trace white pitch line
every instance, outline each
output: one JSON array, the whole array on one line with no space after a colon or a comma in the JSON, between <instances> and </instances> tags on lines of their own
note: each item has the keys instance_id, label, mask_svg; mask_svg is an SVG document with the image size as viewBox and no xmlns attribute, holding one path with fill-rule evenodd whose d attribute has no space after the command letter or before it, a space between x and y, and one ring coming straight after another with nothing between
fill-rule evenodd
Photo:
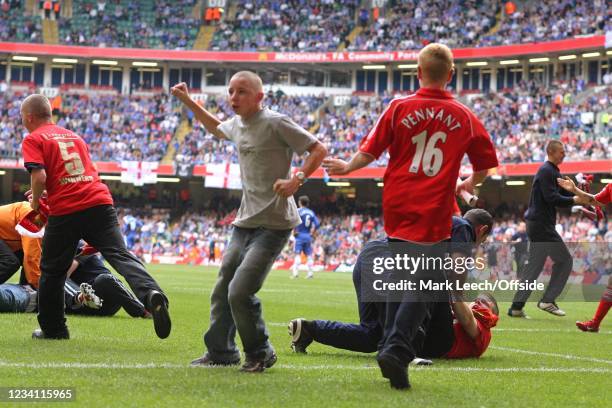
<instances>
[{"instance_id":1,"label":"white pitch line","mask_svg":"<svg viewBox=\"0 0 612 408\"><path fill-rule=\"evenodd\" d=\"M228 367L200 367L194 368L186 364L162 363L136 363L132 364L112 363L24 363L6 362L0 361L0 367L9 368L30 368L37 369L52 368L81 369L94 369L98 368L103 369L223 369ZM499 373L534 372L550 373L563 372L596 373L612 373L612 369L600 368L576 367L552 368L554 367L518 367L498 368L476 367L435 367L429 366L425 367L415 366L411 366L411 370L424 371L443 371L466 372L501 372ZM301 366L289 364L280 364L273 367L280 369L309 371L310 370L328 370L332 369L353 370L378 370L377 366L343 365L323 365Z\"/></svg>"},{"instance_id":2,"label":"white pitch line","mask_svg":"<svg viewBox=\"0 0 612 408\"><path fill-rule=\"evenodd\" d=\"M493 331L496 332L533 332L556 333L571 333L582 334L582 332L577 329L549 329L527 328L494 328ZM595 335L607 335L612 334L612 331L601 331Z\"/></svg>"},{"instance_id":3,"label":"white pitch line","mask_svg":"<svg viewBox=\"0 0 612 408\"><path fill-rule=\"evenodd\" d=\"M564 329L553 329L519 328L494 328L493 331L496 332L525 332L562 333L573 333L585 335L578 330ZM277 322L270 322L266 325L273 327L287 327L289 322L285 323ZM608 335L612 334L612 331L604 331L594 334L585 334L591 336L604 335Z\"/></svg>"},{"instance_id":4,"label":"white pitch line","mask_svg":"<svg viewBox=\"0 0 612 408\"><path fill-rule=\"evenodd\" d=\"M595 358L578 356L566 354L551 353L526 350L510 348L506 347L494 346L489 346L490 349L526 354L560 358L571 360L585 361L601 363L612 364L612 360L601 359Z\"/></svg>"}]
</instances>

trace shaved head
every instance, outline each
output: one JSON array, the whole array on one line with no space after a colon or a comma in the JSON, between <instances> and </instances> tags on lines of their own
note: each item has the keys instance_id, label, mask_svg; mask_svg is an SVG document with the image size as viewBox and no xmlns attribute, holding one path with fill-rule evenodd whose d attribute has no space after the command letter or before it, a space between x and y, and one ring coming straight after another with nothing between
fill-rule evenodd
<instances>
[{"instance_id":1,"label":"shaved head","mask_svg":"<svg viewBox=\"0 0 612 408\"><path fill-rule=\"evenodd\" d=\"M552 140L547 143L546 147L546 151L548 155L554 154L555 152L561 148L563 148L563 143L557 140Z\"/></svg>"},{"instance_id":2,"label":"shaved head","mask_svg":"<svg viewBox=\"0 0 612 408\"><path fill-rule=\"evenodd\" d=\"M258 75L250 71L239 71L233 75L229 83L228 92L229 101L235 113L239 115L244 119L248 118L263 109L261 103L264 97L262 80Z\"/></svg>"},{"instance_id":3,"label":"shaved head","mask_svg":"<svg viewBox=\"0 0 612 408\"><path fill-rule=\"evenodd\" d=\"M24 99L21 106L21 111L22 115L27 114L33 115L40 119L46 120L51 119L52 113L51 105L47 97L41 94L32 94Z\"/></svg>"},{"instance_id":4,"label":"shaved head","mask_svg":"<svg viewBox=\"0 0 612 408\"><path fill-rule=\"evenodd\" d=\"M428 82L446 84L450 73L454 66L452 53L450 49L445 45L437 43L432 43L423 48L419 53L418 58L418 67L423 78Z\"/></svg>"},{"instance_id":5,"label":"shaved head","mask_svg":"<svg viewBox=\"0 0 612 408\"><path fill-rule=\"evenodd\" d=\"M249 71L239 71L232 76L230 82L235 79L242 79L246 81L252 89L256 92L263 92L263 84L262 80L256 73Z\"/></svg>"}]
</instances>

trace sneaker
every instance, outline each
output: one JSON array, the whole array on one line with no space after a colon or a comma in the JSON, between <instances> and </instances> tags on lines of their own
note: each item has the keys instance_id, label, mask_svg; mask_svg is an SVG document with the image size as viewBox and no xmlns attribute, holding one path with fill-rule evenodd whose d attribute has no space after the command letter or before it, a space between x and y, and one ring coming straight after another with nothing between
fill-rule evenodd
<instances>
[{"instance_id":1,"label":"sneaker","mask_svg":"<svg viewBox=\"0 0 612 408\"><path fill-rule=\"evenodd\" d=\"M296 353L301 353L306 354L306 348L313 342L313 338L308 332L305 325L309 322L302 318L297 318L299 319L294 319L289 322L288 327L289 334L292 338L291 349Z\"/></svg>"},{"instance_id":2,"label":"sneaker","mask_svg":"<svg viewBox=\"0 0 612 408\"><path fill-rule=\"evenodd\" d=\"M380 368L383 377L389 379L392 388L399 389L409 389L410 387L408 376L408 368L393 356L384 352L382 352L377 355L376 359Z\"/></svg>"},{"instance_id":3,"label":"sneaker","mask_svg":"<svg viewBox=\"0 0 612 408\"><path fill-rule=\"evenodd\" d=\"M314 275L313 274L309 274L304 278L307 279L313 279L314 277Z\"/></svg>"},{"instance_id":4,"label":"sneaker","mask_svg":"<svg viewBox=\"0 0 612 408\"><path fill-rule=\"evenodd\" d=\"M590 321L579 322L581 321L576 321L576 324L577 328L584 332L599 332L599 326L595 324L596 323L592 320L588 320Z\"/></svg>"},{"instance_id":5,"label":"sneaker","mask_svg":"<svg viewBox=\"0 0 612 408\"><path fill-rule=\"evenodd\" d=\"M93 309L100 309L104 301L98 297L90 284L86 283L80 283L80 292L77 296L77 304Z\"/></svg>"},{"instance_id":6,"label":"sneaker","mask_svg":"<svg viewBox=\"0 0 612 408\"><path fill-rule=\"evenodd\" d=\"M539 301L537 305L540 309L556 316L566 316L565 312L559 308L555 302L549 303Z\"/></svg>"},{"instance_id":7,"label":"sneaker","mask_svg":"<svg viewBox=\"0 0 612 408\"><path fill-rule=\"evenodd\" d=\"M44 339L61 340L65 340L70 338L68 330L63 331L57 334L51 335L49 335L42 331L42 329L36 329L32 334L32 339L40 339L38 340Z\"/></svg>"},{"instance_id":8,"label":"sneaker","mask_svg":"<svg viewBox=\"0 0 612 408\"><path fill-rule=\"evenodd\" d=\"M530 318L522 309L518 310L510 308L508 311L508 316L518 318L530 319Z\"/></svg>"},{"instance_id":9,"label":"sneaker","mask_svg":"<svg viewBox=\"0 0 612 408\"><path fill-rule=\"evenodd\" d=\"M423 366L428 366L433 365L433 361L432 360L415 357L410 363L410 365Z\"/></svg>"},{"instance_id":10,"label":"sneaker","mask_svg":"<svg viewBox=\"0 0 612 408\"><path fill-rule=\"evenodd\" d=\"M241 372L256 373L261 373L266 369L271 367L277 362L277 357L274 351L272 351L271 355L264 359L257 359L251 360L247 359L243 365L240 370Z\"/></svg>"},{"instance_id":11,"label":"sneaker","mask_svg":"<svg viewBox=\"0 0 612 408\"><path fill-rule=\"evenodd\" d=\"M240 365L240 359L234 361L222 362L213 361L210 357L208 353L206 353L201 357L190 362L190 366L195 367L214 367L231 366Z\"/></svg>"},{"instance_id":12,"label":"sneaker","mask_svg":"<svg viewBox=\"0 0 612 408\"><path fill-rule=\"evenodd\" d=\"M171 329L171 322L165 297L158 290L150 290L148 297L149 312L153 315L154 327L156 333L159 338L164 339L169 336Z\"/></svg>"}]
</instances>

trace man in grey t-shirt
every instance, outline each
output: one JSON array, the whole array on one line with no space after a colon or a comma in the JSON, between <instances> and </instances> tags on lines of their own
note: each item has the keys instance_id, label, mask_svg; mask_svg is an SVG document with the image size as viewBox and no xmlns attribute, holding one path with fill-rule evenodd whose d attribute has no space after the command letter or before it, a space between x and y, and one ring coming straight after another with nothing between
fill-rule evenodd
<instances>
[{"instance_id":1,"label":"man in grey t-shirt","mask_svg":"<svg viewBox=\"0 0 612 408\"><path fill-rule=\"evenodd\" d=\"M203 337L208 352L191 363L196 366L240 364L240 354L235 343L236 329L243 343L246 361L241 370L247 372L260 372L276 363L276 355L268 340L268 333L262 317L261 303L255 295L260 289L276 258L287 243L291 230L301 222L293 195L304 182L320 165L327 153L327 149L309 133L286 116L263 108L262 101L264 96L261 78L250 71L240 71L231 78L228 91L229 101L237 116L222 122L195 102L189 95L186 84L182 83L172 87L172 94L187 106L208 131L218 138L230 140L237 145L243 192L242 201L235 220L233 233L224 255L217 282L211 296L210 327ZM301 169L291 175L291 163L294 152L300 155L310 152Z\"/></svg>"}]
</instances>

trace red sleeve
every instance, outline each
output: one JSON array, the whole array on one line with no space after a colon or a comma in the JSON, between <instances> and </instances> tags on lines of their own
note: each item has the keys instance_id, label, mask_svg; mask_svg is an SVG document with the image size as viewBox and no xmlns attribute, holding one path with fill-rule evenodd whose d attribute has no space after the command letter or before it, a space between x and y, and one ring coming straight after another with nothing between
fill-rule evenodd
<instances>
[{"instance_id":1,"label":"red sleeve","mask_svg":"<svg viewBox=\"0 0 612 408\"><path fill-rule=\"evenodd\" d=\"M42 144L39 138L34 135L29 135L22 141L22 152L24 160L24 165L29 172L33 168L44 168L44 159L43 155Z\"/></svg>"},{"instance_id":2,"label":"red sleeve","mask_svg":"<svg viewBox=\"0 0 612 408\"><path fill-rule=\"evenodd\" d=\"M472 132L473 134L468 147L467 152L468 157L472 165L474 171L479 171L497 167L499 165L496 154L495 148L488 133L478 118L472 115L471 119L472 123Z\"/></svg>"},{"instance_id":3,"label":"red sleeve","mask_svg":"<svg viewBox=\"0 0 612 408\"><path fill-rule=\"evenodd\" d=\"M609 204L612 200L612 183L609 183L602 191L595 195L595 199L599 202L603 204Z\"/></svg>"},{"instance_id":4,"label":"red sleeve","mask_svg":"<svg viewBox=\"0 0 612 408\"><path fill-rule=\"evenodd\" d=\"M397 106L397 100L393 100L379 118L370 132L361 142L359 149L359 151L373 156L378 159L383 152L389 147L393 139L393 120L395 109Z\"/></svg>"}]
</instances>

